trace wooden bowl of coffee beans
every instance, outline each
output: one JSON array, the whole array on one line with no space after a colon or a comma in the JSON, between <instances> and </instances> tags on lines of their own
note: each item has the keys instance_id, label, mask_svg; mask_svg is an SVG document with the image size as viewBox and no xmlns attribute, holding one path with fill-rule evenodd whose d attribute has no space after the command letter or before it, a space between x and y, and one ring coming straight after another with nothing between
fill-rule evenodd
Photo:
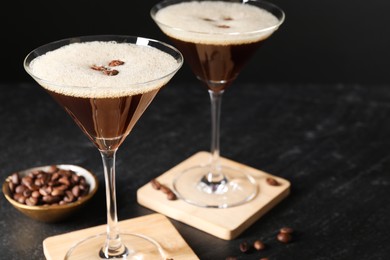
<instances>
[{"instance_id":1,"label":"wooden bowl of coffee beans","mask_svg":"<svg viewBox=\"0 0 390 260\"><path fill-rule=\"evenodd\" d=\"M96 176L89 171L79 166L73 165L62 164L60 165L53 165L30 168L22 171L15 172L8 176L3 185L2 190L6 198L15 208L29 217L35 220L43 222L57 222L63 220L83 207L93 196L96 192L98 187L98 182Z\"/></svg>"}]
</instances>

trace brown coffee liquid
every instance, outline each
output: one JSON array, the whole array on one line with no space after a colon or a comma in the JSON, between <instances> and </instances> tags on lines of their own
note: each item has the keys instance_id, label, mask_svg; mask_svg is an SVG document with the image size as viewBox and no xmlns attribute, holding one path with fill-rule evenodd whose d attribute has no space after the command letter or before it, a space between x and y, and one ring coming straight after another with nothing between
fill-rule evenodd
<instances>
[{"instance_id":1,"label":"brown coffee liquid","mask_svg":"<svg viewBox=\"0 0 390 260\"><path fill-rule=\"evenodd\" d=\"M223 90L231 84L238 75L241 70L259 47L263 41L242 44L224 45L205 44L182 41L178 39L170 37L171 40L174 44L182 53L193 72L197 77L199 79L204 82L209 89L215 91L219 91Z\"/></svg>"},{"instance_id":2,"label":"brown coffee liquid","mask_svg":"<svg viewBox=\"0 0 390 260\"><path fill-rule=\"evenodd\" d=\"M49 94L59 103L74 120L83 131L93 142L100 150L116 150L128 134L159 91L159 88L149 92L138 94L131 96L127 96L111 98L89 98L70 96L56 93L48 90Z\"/></svg>"}]
</instances>

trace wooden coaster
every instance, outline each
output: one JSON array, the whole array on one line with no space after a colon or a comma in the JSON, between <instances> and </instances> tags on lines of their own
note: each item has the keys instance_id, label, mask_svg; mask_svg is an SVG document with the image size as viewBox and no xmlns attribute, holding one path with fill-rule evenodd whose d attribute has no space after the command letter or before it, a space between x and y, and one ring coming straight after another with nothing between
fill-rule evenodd
<instances>
[{"instance_id":1,"label":"wooden coaster","mask_svg":"<svg viewBox=\"0 0 390 260\"><path fill-rule=\"evenodd\" d=\"M156 213L119 222L119 228L124 232L136 233L148 236L160 244L164 251L166 259L184 260L191 259L199 259L177 231L167 217ZM43 242L44 253L47 260L52 260L63 259L69 249L76 243L83 239L93 235L106 232L106 225L102 225L94 227L46 238Z\"/></svg>"},{"instance_id":2,"label":"wooden coaster","mask_svg":"<svg viewBox=\"0 0 390 260\"><path fill-rule=\"evenodd\" d=\"M182 200L168 200L166 196L160 191L154 189L149 182L137 190L137 201L141 205L198 229L225 240L230 240L235 238L272 208L289 195L290 189L290 182L284 179L250 167L225 158L221 158L221 163L228 166L245 170L254 177L258 184L259 191L256 197L252 200L242 205L225 209L213 208L205 208L192 205ZM160 183L165 185L172 189L172 182L175 176L185 169L199 164L203 164L209 160L210 153L206 152L199 152L156 178ZM280 185L274 186L269 185L266 181L266 177L271 177L277 180Z\"/></svg>"}]
</instances>

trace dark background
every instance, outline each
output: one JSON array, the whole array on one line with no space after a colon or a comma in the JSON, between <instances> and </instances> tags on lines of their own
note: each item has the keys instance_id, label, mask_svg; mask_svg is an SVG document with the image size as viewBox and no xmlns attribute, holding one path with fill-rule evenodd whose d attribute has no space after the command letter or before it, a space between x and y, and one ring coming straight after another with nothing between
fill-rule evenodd
<instances>
[{"instance_id":1,"label":"dark background","mask_svg":"<svg viewBox=\"0 0 390 260\"><path fill-rule=\"evenodd\" d=\"M389 213L390 209L389 183L390 109L390 53L388 49L390 38L390 1L380 0L274 0L286 11L286 21L257 53L236 81L237 88L233 87L226 92L222 110L222 156L288 179L293 184L290 196L264 216L235 240L224 241L176 221L171 221L200 259L224 259L229 255L239 255L241 259L258 259L260 254L242 255L239 250L239 242L262 237L269 247L263 254L273 260L307 259L311 260L358 259L388 260L390 255ZM4 2L0 10L1 46L0 112L2 153L0 159L0 176L3 180L13 171L34 166L58 163L68 163L80 165L96 172L102 184L104 180L99 156L90 142L67 116L25 72L22 65L24 57L33 49L48 42L74 36L98 34L119 34L138 35L168 41L149 17L149 10L157 1L144 0L110 1L16 1ZM182 67L166 89L160 93L121 148L117 162L121 183L118 187L119 221L152 213L145 208L138 206L134 195L139 187L196 152L209 149L209 99L186 65ZM42 239L55 235L105 223L104 189L99 189L96 198L83 213L64 223L48 225L32 221L13 209L4 197L0 195L0 259L43 259ZM275 231L282 225L293 226L297 235L293 243L281 247L275 240ZM140 173L138 179L126 172Z\"/></svg>"},{"instance_id":2,"label":"dark background","mask_svg":"<svg viewBox=\"0 0 390 260\"><path fill-rule=\"evenodd\" d=\"M390 1L380 0L363 1L359 0L301 0L297 1L285 0L270 0L284 9L286 16L286 21L281 27L256 54L240 76L237 83L255 79L261 83L281 83L296 84L305 83L381 85L390 83L390 52L388 48L390 44ZM7 82L33 81L25 72L22 65L24 57L33 49L48 42L75 36L98 34L122 34L142 36L168 41L153 22L149 14L150 8L159 1L146 0L108 1L69 0L65 1L6 1L10 7L2 9L0 18L2 43L1 80ZM186 65L174 79L176 81L195 81Z\"/></svg>"}]
</instances>

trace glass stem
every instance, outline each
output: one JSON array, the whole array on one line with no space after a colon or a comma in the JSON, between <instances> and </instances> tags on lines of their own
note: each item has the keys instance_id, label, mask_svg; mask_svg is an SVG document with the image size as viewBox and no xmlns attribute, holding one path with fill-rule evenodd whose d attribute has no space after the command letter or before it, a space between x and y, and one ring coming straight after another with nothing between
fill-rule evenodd
<instances>
[{"instance_id":1,"label":"glass stem","mask_svg":"<svg viewBox=\"0 0 390 260\"><path fill-rule=\"evenodd\" d=\"M100 253L100 257L107 259L112 258L116 258L127 254L127 248L122 244L121 239L119 233L117 213L116 202L115 174L115 164L116 150L109 150L105 151L101 150L100 152L101 154L103 163L105 180L106 192L107 218L107 236L106 241Z\"/></svg>"},{"instance_id":2,"label":"glass stem","mask_svg":"<svg viewBox=\"0 0 390 260\"><path fill-rule=\"evenodd\" d=\"M219 184L226 179L223 175L220 170L219 157L220 159L220 122L221 108L222 96L225 91L215 91L209 90L210 99L211 103L211 147L210 170L206 177L208 183L215 184Z\"/></svg>"}]
</instances>

